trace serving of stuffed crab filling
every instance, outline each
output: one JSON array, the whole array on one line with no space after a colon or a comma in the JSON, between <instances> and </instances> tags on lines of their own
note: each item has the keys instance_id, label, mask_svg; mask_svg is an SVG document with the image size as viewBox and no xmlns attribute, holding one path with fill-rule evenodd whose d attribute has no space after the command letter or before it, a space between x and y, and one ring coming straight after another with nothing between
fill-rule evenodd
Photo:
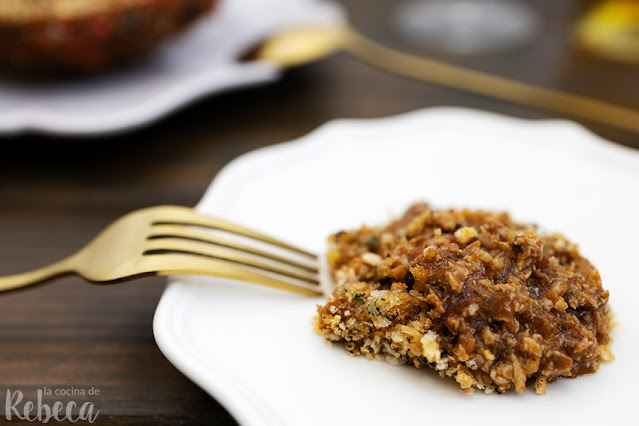
<instances>
[{"instance_id":1,"label":"serving of stuffed crab filling","mask_svg":"<svg viewBox=\"0 0 639 426\"><path fill-rule=\"evenodd\" d=\"M572 378L597 371L600 362L614 359L610 351L608 291L603 289L599 271L579 253L577 246L559 234L542 235L535 226L516 223L507 214L468 210L436 210L424 203L414 205L399 219L385 226L340 232L330 237L327 259L335 288L326 305L319 306L315 327L328 341L342 342L348 352L393 363L434 368L441 376L453 378L467 394L479 389L487 393L514 390L521 394L529 384L540 394L545 394L547 384L563 377Z\"/></svg>"}]
</instances>

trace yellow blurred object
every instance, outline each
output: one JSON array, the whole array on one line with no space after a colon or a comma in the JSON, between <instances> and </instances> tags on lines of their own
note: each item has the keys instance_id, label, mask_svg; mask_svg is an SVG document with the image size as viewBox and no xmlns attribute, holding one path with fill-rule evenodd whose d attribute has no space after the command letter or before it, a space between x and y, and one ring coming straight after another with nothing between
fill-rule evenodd
<instances>
[{"instance_id":1,"label":"yellow blurred object","mask_svg":"<svg viewBox=\"0 0 639 426\"><path fill-rule=\"evenodd\" d=\"M576 35L580 48L596 56L619 61L639 63L639 0L606 0L595 6L578 24Z\"/></svg>"}]
</instances>

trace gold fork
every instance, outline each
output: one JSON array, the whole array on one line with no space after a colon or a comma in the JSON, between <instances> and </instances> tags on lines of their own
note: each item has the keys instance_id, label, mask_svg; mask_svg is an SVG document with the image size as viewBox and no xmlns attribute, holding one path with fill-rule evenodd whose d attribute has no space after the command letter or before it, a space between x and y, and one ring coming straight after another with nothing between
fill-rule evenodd
<instances>
[{"instance_id":1,"label":"gold fork","mask_svg":"<svg viewBox=\"0 0 639 426\"><path fill-rule=\"evenodd\" d=\"M0 278L0 292L18 289L46 281L63 275L75 273L94 283L107 284L153 275L208 275L255 283L312 296L322 294L319 286L317 256L307 251L246 228L212 217L198 213L191 208L176 206L158 206L135 211L124 216L110 225L82 249L67 258L45 267L29 272ZM219 231L229 235L224 238Z\"/></svg>"},{"instance_id":2,"label":"gold fork","mask_svg":"<svg viewBox=\"0 0 639 426\"><path fill-rule=\"evenodd\" d=\"M346 51L364 62L391 73L451 88L574 117L614 126L626 130L639 133L639 111L587 97L524 83L428 59L402 53L376 43L359 34L355 29L347 27L303 27L289 29L270 37L250 53L249 58L273 62L283 68L299 66L323 58L339 51Z\"/></svg>"}]
</instances>

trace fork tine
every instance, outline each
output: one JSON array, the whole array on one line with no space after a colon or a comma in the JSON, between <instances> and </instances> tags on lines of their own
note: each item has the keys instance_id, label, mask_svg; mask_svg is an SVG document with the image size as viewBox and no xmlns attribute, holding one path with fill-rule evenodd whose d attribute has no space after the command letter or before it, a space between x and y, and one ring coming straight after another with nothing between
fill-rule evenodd
<instances>
[{"instance_id":1,"label":"fork tine","mask_svg":"<svg viewBox=\"0 0 639 426\"><path fill-rule=\"evenodd\" d=\"M266 235L238 225L216 218L201 214L187 207L173 206L156 207L153 223L155 225L167 225L178 224L196 226L220 230L251 238L275 245L309 257L314 260L318 258L316 255L298 247L286 243Z\"/></svg>"},{"instance_id":2,"label":"fork tine","mask_svg":"<svg viewBox=\"0 0 639 426\"><path fill-rule=\"evenodd\" d=\"M149 239L168 238L180 238L188 240L198 241L225 247L245 252L306 270L317 274L318 270L317 263L312 261L305 263L251 246L217 236L205 231L181 225L156 225L151 230L148 237Z\"/></svg>"},{"instance_id":3,"label":"fork tine","mask_svg":"<svg viewBox=\"0 0 639 426\"><path fill-rule=\"evenodd\" d=\"M150 254L158 254L167 252L174 253L174 252L195 255L211 257L228 261L287 276L308 282L317 285L319 283L317 274L305 270L301 270L284 264L280 265L273 263L266 263L244 255L239 252L222 247L196 241L168 238L148 240L145 246L145 255Z\"/></svg>"},{"instance_id":4,"label":"fork tine","mask_svg":"<svg viewBox=\"0 0 639 426\"><path fill-rule=\"evenodd\" d=\"M273 276L251 268L245 265L219 259L207 257L196 257L189 254L169 254L145 255L145 272L160 275L206 275L254 283L289 291L309 296L316 296L324 294L319 287L284 276Z\"/></svg>"}]
</instances>

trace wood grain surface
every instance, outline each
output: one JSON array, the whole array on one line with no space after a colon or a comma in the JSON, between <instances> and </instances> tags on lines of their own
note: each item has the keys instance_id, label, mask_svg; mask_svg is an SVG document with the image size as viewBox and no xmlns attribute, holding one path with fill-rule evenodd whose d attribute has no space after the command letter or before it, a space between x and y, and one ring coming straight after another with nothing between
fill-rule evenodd
<instances>
[{"instance_id":1,"label":"wood grain surface","mask_svg":"<svg viewBox=\"0 0 639 426\"><path fill-rule=\"evenodd\" d=\"M244 152L300 137L330 119L345 117L380 117L432 106L463 106L534 119L552 118L548 113L403 79L381 72L342 54L286 73L280 81L269 86L236 91L202 101L150 127L125 135L96 139L70 139L31 135L0 139L0 276L29 270L69 255L115 218L133 209L160 204L194 205L223 165ZM5 402L6 389L22 391L26 399L34 399L38 389L96 390L100 393L74 399L92 401L100 412L94 424L207 424L230 425L235 422L218 403L178 372L157 349L152 332L153 313L166 282L161 278L149 278L114 286L98 287L71 276L30 290L0 295L0 403ZM571 28L584 7L580 1L531 1L543 18L543 32L533 45L509 54L456 58L405 43L396 36L389 22L396 0L343 0L354 25L368 36L391 47L515 79L595 97L639 109L639 68L603 62L576 54L570 38ZM639 149L639 135L599 126L590 129L615 142ZM6 422L3 404L0 408L0 423Z\"/></svg>"}]
</instances>

